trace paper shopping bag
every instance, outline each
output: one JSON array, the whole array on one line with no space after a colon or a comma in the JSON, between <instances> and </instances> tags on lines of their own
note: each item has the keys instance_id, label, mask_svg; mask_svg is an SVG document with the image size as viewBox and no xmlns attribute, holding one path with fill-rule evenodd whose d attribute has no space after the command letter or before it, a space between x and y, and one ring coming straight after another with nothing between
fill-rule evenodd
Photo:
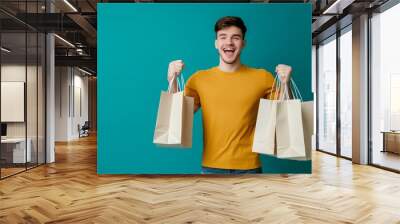
<instances>
[{"instance_id":1,"label":"paper shopping bag","mask_svg":"<svg viewBox=\"0 0 400 224\"><path fill-rule=\"evenodd\" d=\"M163 92L161 94L157 118L153 141L156 144L160 146L171 147L191 147L192 143L193 112L194 101L192 97L188 97L184 96L183 91L175 93Z\"/></svg>"},{"instance_id":2,"label":"paper shopping bag","mask_svg":"<svg viewBox=\"0 0 400 224\"><path fill-rule=\"evenodd\" d=\"M305 149L305 157L301 158L297 158L300 160L309 160L311 159L312 145L312 137L314 133L314 101L305 101L307 102L302 102L301 107L303 126L304 139Z\"/></svg>"},{"instance_id":3,"label":"paper shopping bag","mask_svg":"<svg viewBox=\"0 0 400 224\"><path fill-rule=\"evenodd\" d=\"M302 121L303 125L304 142L305 148L305 156L298 157L294 157L286 158L287 159L304 161L305 160L311 160L312 154L312 138L314 134L314 102L312 101L301 102Z\"/></svg>"},{"instance_id":4,"label":"paper shopping bag","mask_svg":"<svg viewBox=\"0 0 400 224\"><path fill-rule=\"evenodd\" d=\"M191 148L192 146L192 133L193 127L194 107L194 98L192 97L184 96L183 99L183 107L182 134L182 138L181 147L187 148Z\"/></svg>"},{"instance_id":5,"label":"paper shopping bag","mask_svg":"<svg viewBox=\"0 0 400 224\"><path fill-rule=\"evenodd\" d=\"M253 140L252 151L258 153L270 155L274 155L275 143L275 131L276 121L277 105L278 101L274 100L261 99L259 105L257 117L255 130Z\"/></svg>"},{"instance_id":6,"label":"paper shopping bag","mask_svg":"<svg viewBox=\"0 0 400 224\"><path fill-rule=\"evenodd\" d=\"M301 101L296 99L297 100L286 100L280 101L277 105L276 133L277 151L277 158L306 157L305 149L304 136L301 106Z\"/></svg>"}]
</instances>

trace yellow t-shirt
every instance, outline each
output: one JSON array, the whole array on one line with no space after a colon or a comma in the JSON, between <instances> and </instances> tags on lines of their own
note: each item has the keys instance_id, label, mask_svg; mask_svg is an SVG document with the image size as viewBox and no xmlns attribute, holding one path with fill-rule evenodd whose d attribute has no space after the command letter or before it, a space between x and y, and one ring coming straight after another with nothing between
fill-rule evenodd
<instances>
[{"instance_id":1,"label":"yellow t-shirt","mask_svg":"<svg viewBox=\"0 0 400 224\"><path fill-rule=\"evenodd\" d=\"M199 71L192 75L187 82L185 89L185 95L194 97L195 104L202 107L203 123L203 136L204 144L202 165L206 167L228 169L252 169L260 167L260 162L257 153L252 153L252 143L260 98L265 98L270 95L274 79L271 73L263 69L258 69L252 68L242 65L236 72L223 72L217 66L207 70Z\"/></svg>"}]
</instances>

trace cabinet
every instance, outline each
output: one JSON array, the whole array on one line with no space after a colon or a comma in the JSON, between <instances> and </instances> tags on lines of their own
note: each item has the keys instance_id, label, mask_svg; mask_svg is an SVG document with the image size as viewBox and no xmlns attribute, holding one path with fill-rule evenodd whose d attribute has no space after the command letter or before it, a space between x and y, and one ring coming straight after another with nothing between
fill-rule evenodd
<instances>
[{"instance_id":1,"label":"cabinet","mask_svg":"<svg viewBox=\"0 0 400 224\"><path fill-rule=\"evenodd\" d=\"M390 131L386 132L382 132L383 136L383 152L390 152L400 154L400 132L395 132Z\"/></svg>"}]
</instances>

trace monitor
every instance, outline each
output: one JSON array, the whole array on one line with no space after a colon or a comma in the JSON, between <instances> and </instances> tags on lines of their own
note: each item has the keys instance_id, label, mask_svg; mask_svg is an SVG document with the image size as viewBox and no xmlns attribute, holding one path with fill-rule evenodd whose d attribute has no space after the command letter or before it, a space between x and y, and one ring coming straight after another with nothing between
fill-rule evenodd
<instances>
[{"instance_id":1,"label":"monitor","mask_svg":"<svg viewBox=\"0 0 400 224\"><path fill-rule=\"evenodd\" d=\"M7 124L5 123L1 123L1 136L7 136Z\"/></svg>"}]
</instances>

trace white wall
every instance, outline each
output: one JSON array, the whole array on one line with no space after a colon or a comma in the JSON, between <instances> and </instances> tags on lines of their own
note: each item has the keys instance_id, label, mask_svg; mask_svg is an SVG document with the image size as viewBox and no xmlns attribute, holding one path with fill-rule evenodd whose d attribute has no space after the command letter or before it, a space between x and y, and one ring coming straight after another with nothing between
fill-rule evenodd
<instances>
[{"instance_id":1,"label":"white wall","mask_svg":"<svg viewBox=\"0 0 400 224\"><path fill-rule=\"evenodd\" d=\"M22 108L24 114L26 112L27 119L22 122L7 122L7 138L21 138L28 137L32 154L32 161L35 162L37 157L40 163L44 163L45 144L44 135L45 133L44 128L45 124L44 111L44 99L45 85L43 80L44 76L41 66L34 66L14 63L12 64L3 64L1 67L1 81L8 82L6 81L16 82L14 81L23 82L26 84L26 104ZM2 107L1 110L10 110L10 108ZM2 95L2 98L7 96ZM8 111L12 113L14 111Z\"/></svg>"},{"instance_id":2,"label":"white wall","mask_svg":"<svg viewBox=\"0 0 400 224\"><path fill-rule=\"evenodd\" d=\"M56 67L55 100L55 120L56 125L55 138L56 141L67 141L79 138L78 128L78 124L83 125L88 119L88 77L75 68L69 67Z\"/></svg>"},{"instance_id":3,"label":"white wall","mask_svg":"<svg viewBox=\"0 0 400 224\"><path fill-rule=\"evenodd\" d=\"M69 111L68 112L69 105L68 101L70 96L68 96L70 80L69 69L66 67L56 67L55 70L55 141L67 141L69 137L68 136L68 131L69 127L68 123Z\"/></svg>"},{"instance_id":4,"label":"white wall","mask_svg":"<svg viewBox=\"0 0 400 224\"><path fill-rule=\"evenodd\" d=\"M27 107L28 133L28 137L31 137L30 134L35 133L36 137L36 124L37 120L36 109L37 105L36 92L36 66L28 66L15 64L1 65L1 81L11 81L26 82L25 77L27 74L28 78L28 82L29 86L34 88L27 88ZM7 122L7 137L25 137L25 130L26 122ZM1 108L2 110L6 110L8 108ZM25 72L27 68L27 73Z\"/></svg>"}]
</instances>

